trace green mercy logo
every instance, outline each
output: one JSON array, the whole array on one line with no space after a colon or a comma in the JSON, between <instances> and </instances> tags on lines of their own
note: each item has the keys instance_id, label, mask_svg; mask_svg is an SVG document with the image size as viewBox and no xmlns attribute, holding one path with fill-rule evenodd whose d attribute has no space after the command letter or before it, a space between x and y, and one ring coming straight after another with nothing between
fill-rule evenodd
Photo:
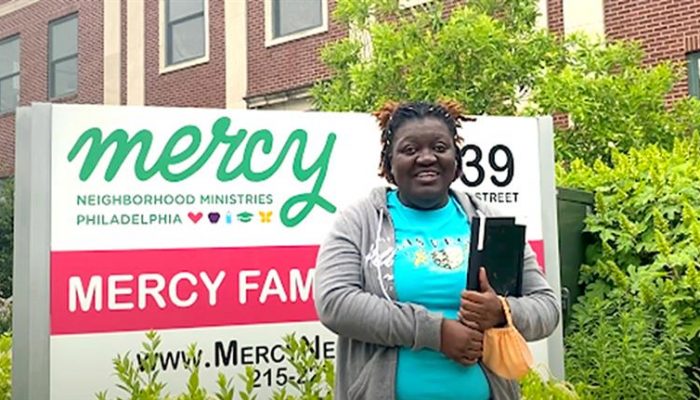
<instances>
[{"instance_id":1,"label":"green mercy logo","mask_svg":"<svg viewBox=\"0 0 700 400\"><path fill-rule=\"evenodd\" d=\"M151 150L153 135L150 130L141 130L131 137L124 129L117 129L103 138L102 130L97 127L87 129L77 140L68 155L68 161L72 163L89 142L89 147L78 176L83 181L87 181L92 175L105 153L112 146L116 147L103 176L106 182L112 181L121 168L130 153L139 147L133 170L137 180L146 181L158 174L167 181L174 182L183 181L199 171L208 161L219 145L226 146L226 151L219 163L216 177L223 182L231 181L241 176L251 182L265 181L276 173L294 147L293 162L293 175L300 183L315 177L311 191L297 194L286 200L280 211L280 219L285 226L291 227L295 226L305 219L316 205L331 213L335 212L336 207L320 193L324 184L331 155L337 135L331 132L327 135L324 148L311 165L305 168L303 164L309 135L302 129L297 129L291 132L273 164L265 170L253 171L251 164L257 146L263 154L271 154L274 139L271 132L265 129L259 130L251 134L245 129L240 129L234 134L228 134L231 122L229 117L220 117L211 127L212 138L205 150L197 159L191 159L199 148L202 141L202 133L196 125L185 125L178 129L170 138L160 153L159 157L150 167L146 165L146 160ZM241 162L233 167L229 165L232 157L239 148L243 148L243 156ZM180 172L173 172L170 167L190 161L189 166ZM186 148L175 153L174 149L182 141L189 143ZM290 215L292 207L300 203L304 206L294 215Z\"/></svg>"}]
</instances>

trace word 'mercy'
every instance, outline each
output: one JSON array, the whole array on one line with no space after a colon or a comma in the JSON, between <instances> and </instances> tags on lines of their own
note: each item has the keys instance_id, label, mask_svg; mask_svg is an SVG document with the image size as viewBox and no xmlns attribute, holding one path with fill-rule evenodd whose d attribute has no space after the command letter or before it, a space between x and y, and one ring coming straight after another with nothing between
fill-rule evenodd
<instances>
[{"instance_id":1,"label":"word 'mercy'","mask_svg":"<svg viewBox=\"0 0 700 400\"><path fill-rule=\"evenodd\" d=\"M139 149L133 166L135 177L141 181L147 181L158 173L164 179L170 182L179 182L188 178L200 170L207 162L220 145L225 146L225 152L219 163L217 171L217 179L223 182L231 181L241 176L252 182L264 181L276 174L296 143L292 168L295 179L299 182L304 182L316 175L312 189L308 192L296 194L285 201L280 211L280 217L283 224L289 227L295 226L305 219L315 206L319 206L332 214L337 209L331 202L320 194L324 183L337 134L331 132L327 135L323 149L314 162L305 168L303 164L308 138L307 132L302 129L296 129L289 134L274 163L266 169L254 171L252 165L255 150L259 147L259 152L267 155L271 153L274 140L272 133L266 129L257 130L251 134L245 129L239 129L234 135L227 134L232 121L227 117L221 117L213 123L211 131L211 140L202 154L181 171L175 173L170 167L190 161L199 148L202 141L202 133L198 127L190 124L181 127L175 131L161 151L159 157L150 167L145 165L152 145L153 133L145 129L139 131L132 137L123 129L116 129L104 138L100 128L94 127L88 129L78 138L68 155L68 161L72 163L89 141L90 145L79 173L79 177L83 182L89 179L110 146L116 146L103 177L108 182L112 181L131 152L139 145ZM242 159L238 165L230 166L231 159L245 141ZM294 215L290 215L291 208L300 203L304 206ZM184 149L175 151L180 142L188 143Z\"/></svg>"}]
</instances>

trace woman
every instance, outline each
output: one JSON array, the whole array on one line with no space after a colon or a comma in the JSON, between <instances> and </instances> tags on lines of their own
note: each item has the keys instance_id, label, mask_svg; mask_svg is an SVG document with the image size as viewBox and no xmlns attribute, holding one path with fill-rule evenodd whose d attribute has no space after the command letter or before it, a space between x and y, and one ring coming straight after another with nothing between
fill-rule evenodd
<instances>
[{"instance_id":1,"label":"woman","mask_svg":"<svg viewBox=\"0 0 700 400\"><path fill-rule=\"evenodd\" d=\"M451 190L450 185L461 175L460 138L456 130L464 118L458 104L391 103L376 113L382 132L381 174L391 186L374 189L367 198L342 212L319 251L315 276L315 302L320 321L338 335L335 400L372 399L424 400L445 399L476 400L519 399L518 383L495 376L481 362L483 331L505 322L502 305L488 283L484 270L480 271L481 293L465 291L471 219L479 208L486 216L495 214L471 196ZM526 245L522 298L507 298L515 325L527 341L539 340L551 334L559 322L559 307L554 294L537 265L533 250Z\"/></svg>"}]
</instances>

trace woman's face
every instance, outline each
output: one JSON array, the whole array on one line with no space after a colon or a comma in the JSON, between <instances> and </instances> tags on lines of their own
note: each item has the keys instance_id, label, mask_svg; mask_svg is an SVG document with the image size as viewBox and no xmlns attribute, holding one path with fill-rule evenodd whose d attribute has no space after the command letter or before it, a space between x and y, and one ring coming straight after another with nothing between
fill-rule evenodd
<instances>
[{"instance_id":1,"label":"woman's face","mask_svg":"<svg viewBox=\"0 0 700 400\"><path fill-rule=\"evenodd\" d=\"M392 150L391 167L391 172L398 189L399 197L406 205L417 208L428 209L440 207L447 203L449 186L458 176L456 149L452 135L444 122L436 118L431 117L422 119L411 120L401 125L394 134Z\"/></svg>"}]
</instances>

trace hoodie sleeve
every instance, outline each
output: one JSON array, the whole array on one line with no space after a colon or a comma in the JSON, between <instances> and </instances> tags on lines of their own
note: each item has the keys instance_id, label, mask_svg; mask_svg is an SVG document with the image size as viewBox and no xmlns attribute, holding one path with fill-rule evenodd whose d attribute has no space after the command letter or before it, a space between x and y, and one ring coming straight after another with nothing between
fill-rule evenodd
<instances>
[{"instance_id":1,"label":"hoodie sleeve","mask_svg":"<svg viewBox=\"0 0 700 400\"><path fill-rule=\"evenodd\" d=\"M537 262L535 253L527 242L524 251L524 265L522 289L523 295L519 297L510 296L506 298L510 307L514 325L527 341L535 341L543 339L551 335L558 325L560 320L561 306L554 291L547 281ZM484 203L477 201L481 210L488 216L497 216L501 214Z\"/></svg>"},{"instance_id":2,"label":"hoodie sleeve","mask_svg":"<svg viewBox=\"0 0 700 400\"><path fill-rule=\"evenodd\" d=\"M423 307L389 300L364 290L360 246L362 232L358 216L360 211L351 209L338 218L327 238L319 249L314 282L314 296L317 313L322 324L332 331L339 335L366 342L390 347L399 346L416 349L427 348L439 351L442 316L436 313L430 313Z\"/></svg>"}]
</instances>

